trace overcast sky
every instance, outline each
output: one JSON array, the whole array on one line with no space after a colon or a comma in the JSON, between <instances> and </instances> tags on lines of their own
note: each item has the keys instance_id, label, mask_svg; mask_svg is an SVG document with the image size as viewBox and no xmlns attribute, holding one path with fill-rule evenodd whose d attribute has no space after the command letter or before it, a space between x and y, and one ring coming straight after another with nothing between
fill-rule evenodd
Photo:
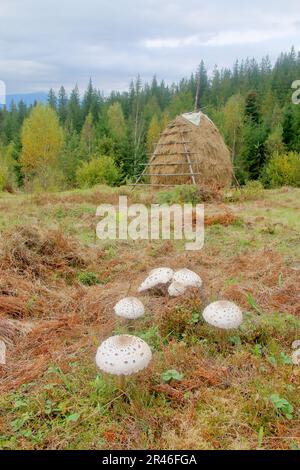
<instances>
[{"instance_id":1,"label":"overcast sky","mask_svg":"<svg viewBox=\"0 0 300 470\"><path fill-rule=\"evenodd\" d=\"M6 82L8 93L29 92L47 90L51 87L56 89L63 83L69 91L77 83L82 90L91 76L96 87L107 93L113 89L126 90L130 80L140 73L143 80L149 80L156 72L158 79L165 79L168 83L189 75L203 58L210 72L216 63L220 66L231 66L236 59L248 56L260 58L267 53L274 60L280 52L288 50L293 45L300 50L300 15L299 0L253 0L246 2L239 0L138 0L0 0L0 79Z\"/></svg>"}]
</instances>

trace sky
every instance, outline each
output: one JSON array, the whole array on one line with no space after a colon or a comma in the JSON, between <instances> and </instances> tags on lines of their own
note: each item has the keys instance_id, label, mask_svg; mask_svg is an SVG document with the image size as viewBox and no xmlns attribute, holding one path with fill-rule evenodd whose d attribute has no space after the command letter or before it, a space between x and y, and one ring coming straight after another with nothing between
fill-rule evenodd
<instances>
[{"instance_id":1,"label":"sky","mask_svg":"<svg viewBox=\"0 0 300 470\"><path fill-rule=\"evenodd\" d=\"M106 94L113 90L124 90L128 88L129 82L139 74L145 82L152 79L154 73L161 80L171 83L191 74L203 58L210 73L216 64L231 67L235 60L253 56L259 59L268 53L274 61L280 52L289 50L293 45L300 50L300 15L299 0L253 0L246 2L239 0L172 0L54 0L0 0L0 79L6 83L7 93L27 93L48 90L52 87L56 90L63 84L69 92L77 82L82 91L91 77L95 86Z\"/></svg>"}]
</instances>

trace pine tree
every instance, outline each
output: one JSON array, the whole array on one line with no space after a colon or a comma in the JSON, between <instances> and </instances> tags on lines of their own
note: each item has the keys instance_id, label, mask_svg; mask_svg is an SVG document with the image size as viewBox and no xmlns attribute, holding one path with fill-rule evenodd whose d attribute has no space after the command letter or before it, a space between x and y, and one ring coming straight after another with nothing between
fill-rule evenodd
<instances>
[{"instance_id":1,"label":"pine tree","mask_svg":"<svg viewBox=\"0 0 300 470\"><path fill-rule=\"evenodd\" d=\"M60 161L60 167L63 173L68 187L73 188L76 184L76 171L81 161L79 149L80 145L80 140L79 135L74 131L72 131L66 135L65 145L62 153L62 157Z\"/></svg>"},{"instance_id":2,"label":"pine tree","mask_svg":"<svg viewBox=\"0 0 300 470\"><path fill-rule=\"evenodd\" d=\"M20 126L22 125L25 118L27 117L28 113L27 107L23 100L21 100L18 105L18 121Z\"/></svg>"},{"instance_id":3,"label":"pine tree","mask_svg":"<svg viewBox=\"0 0 300 470\"><path fill-rule=\"evenodd\" d=\"M286 145L288 150L293 150L294 134L294 115L292 110L291 107L288 107L285 112L283 118L283 141L285 145Z\"/></svg>"},{"instance_id":4,"label":"pine tree","mask_svg":"<svg viewBox=\"0 0 300 470\"><path fill-rule=\"evenodd\" d=\"M93 86L92 80L90 78L89 83L86 92L85 92L82 104L82 117L83 121L84 121L88 114L92 112L93 120L97 120L99 116L102 98L100 93L95 90Z\"/></svg>"},{"instance_id":5,"label":"pine tree","mask_svg":"<svg viewBox=\"0 0 300 470\"><path fill-rule=\"evenodd\" d=\"M266 148L265 143L267 138L267 134L264 126L261 126L250 121L244 128L243 141L243 149L242 153L243 159L243 168L246 169L249 178L255 180L259 178L262 172L264 165L266 161Z\"/></svg>"},{"instance_id":6,"label":"pine tree","mask_svg":"<svg viewBox=\"0 0 300 470\"><path fill-rule=\"evenodd\" d=\"M67 117L68 109L68 99L67 94L64 87L62 86L59 91L58 96L58 113L60 121L61 124L64 125L66 121Z\"/></svg>"},{"instance_id":7,"label":"pine tree","mask_svg":"<svg viewBox=\"0 0 300 470\"><path fill-rule=\"evenodd\" d=\"M80 95L78 85L76 85L74 89L72 91L69 99L67 112L67 116L68 126L70 126L74 129L75 129L77 133L80 133L82 125L81 109L80 104Z\"/></svg>"},{"instance_id":8,"label":"pine tree","mask_svg":"<svg viewBox=\"0 0 300 470\"><path fill-rule=\"evenodd\" d=\"M56 111L57 109L57 98L54 90L51 88L48 95L48 105L53 109Z\"/></svg>"},{"instance_id":9,"label":"pine tree","mask_svg":"<svg viewBox=\"0 0 300 470\"><path fill-rule=\"evenodd\" d=\"M260 120L260 114L258 100L258 96L256 91L252 90L247 94L245 104L245 112L246 118L247 118L252 122L258 124Z\"/></svg>"}]
</instances>

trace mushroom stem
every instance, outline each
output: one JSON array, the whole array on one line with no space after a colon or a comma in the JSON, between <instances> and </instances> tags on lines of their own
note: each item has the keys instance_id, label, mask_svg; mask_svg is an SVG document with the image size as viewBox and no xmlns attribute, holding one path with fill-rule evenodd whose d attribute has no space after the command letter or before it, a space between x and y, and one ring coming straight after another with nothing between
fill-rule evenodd
<instances>
[{"instance_id":1,"label":"mushroom stem","mask_svg":"<svg viewBox=\"0 0 300 470\"><path fill-rule=\"evenodd\" d=\"M222 347L226 347L225 346L227 342L227 330L223 329L221 329L220 332L220 337L221 341L220 342Z\"/></svg>"},{"instance_id":2,"label":"mushroom stem","mask_svg":"<svg viewBox=\"0 0 300 470\"><path fill-rule=\"evenodd\" d=\"M125 375L122 375L118 376L118 388L123 391L125 387L126 382L126 378Z\"/></svg>"},{"instance_id":3,"label":"mushroom stem","mask_svg":"<svg viewBox=\"0 0 300 470\"><path fill-rule=\"evenodd\" d=\"M131 332L135 329L134 328L133 320L129 319L127 319L125 323L126 329L130 332Z\"/></svg>"},{"instance_id":4,"label":"mushroom stem","mask_svg":"<svg viewBox=\"0 0 300 470\"><path fill-rule=\"evenodd\" d=\"M199 290L200 290L200 297L204 307L206 307L209 303L208 299L204 285L202 285Z\"/></svg>"}]
</instances>

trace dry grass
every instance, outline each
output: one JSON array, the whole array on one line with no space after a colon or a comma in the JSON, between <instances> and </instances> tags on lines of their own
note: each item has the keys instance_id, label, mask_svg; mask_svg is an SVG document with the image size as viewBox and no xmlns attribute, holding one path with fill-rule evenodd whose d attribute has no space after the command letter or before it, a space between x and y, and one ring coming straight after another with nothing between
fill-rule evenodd
<instances>
[{"instance_id":1,"label":"dry grass","mask_svg":"<svg viewBox=\"0 0 300 470\"><path fill-rule=\"evenodd\" d=\"M299 370L281 362L281 354L289 355L292 341L299 338L300 297L299 292L299 260L268 246L270 234L260 232L245 219L244 225L235 226L238 211L232 206L211 204L207 222L208 239L204 251L188 253L170 241L85 245L58 227L42 225L35 227L25 226L3 230L0 245L0 339L4 339L8 345L7 365L0 368L1 411L0 416L0 448L93 448L122 449L144 448L183 449L253 449L258 447L258 432L262 426L264 433L262 447L270 449L289 449L291 445L300 445L299 398ZM137 287L151 269L159 266L186 267L198 272L204 280L206 300L225 298L237 302L247 314L245 328L225 339L201 321L203 301L197 290L192 290L183 298L173 299L163 296L143 295L147 316L136 323L135 331L151 345L154 351L153 360L148 370L130 380L125 395L117 389L113 380L97 374L93 363L96 348L101 340L114 332L125 331L113 316L113 306L122 297L136 294ZM293 420L289 421L273 407L269 397L277 392L295 406ZM262 247L236 249L238 238L253 230L262 238ZM77 272L94 272L101 283L87 287L78 282ZM161 373L174 368L184 375L182 380L163 383ZM78 422L67 423L67 417L73 413L79 414ZM13 421L26 419L20 429L11 428ZM60 195L54 195L51 204L61 204ZM54 364L59 373L48 372ZM15 403L24 402L20 409ZM22 433L32 431L31 437Z\"/></svg>"},{"instance_id":2,"label":"dry grass","mask_svg":"<svg viewBox=\"0 0 300 470\"><path fill-rule=\"evenodd\" d=\"M41 278L47 276L50 270L54 270L57 272L63 272L66 276L75 268L86 267L90 260L92 253L88 253L79 243L64 234L59 230L51 230L43 231L37 226L21 226L13 229L10 233L4 234L2 238L1 263L2 267L7 267L20 274L28 274L29 276Z\"/></svg>"}]
</instances>

